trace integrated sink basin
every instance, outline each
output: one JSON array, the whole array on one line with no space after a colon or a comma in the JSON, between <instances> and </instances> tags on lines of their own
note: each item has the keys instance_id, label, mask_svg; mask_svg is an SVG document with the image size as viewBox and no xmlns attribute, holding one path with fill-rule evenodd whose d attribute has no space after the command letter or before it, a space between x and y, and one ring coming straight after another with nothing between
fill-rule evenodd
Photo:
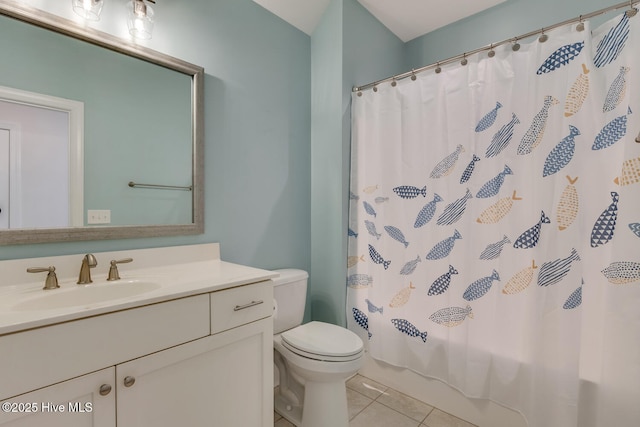
<instances>
[{"instance_id":1,"label":"integrated sink basin","mask_svg":"<svg viewBox=\"0 0 640 427\"><path fill-rule=\"evenodd\" d=\"M154 291L160 288L162 284L150 280L140 279L121 279L117 281L109 282L94 283L86 285L69 285L59 289L47 291L40 291L38 295L21 301L13 305L13 310L18 311L27 311L56 309L92 305L137 296Z\"/></svg>"}]
</instances>

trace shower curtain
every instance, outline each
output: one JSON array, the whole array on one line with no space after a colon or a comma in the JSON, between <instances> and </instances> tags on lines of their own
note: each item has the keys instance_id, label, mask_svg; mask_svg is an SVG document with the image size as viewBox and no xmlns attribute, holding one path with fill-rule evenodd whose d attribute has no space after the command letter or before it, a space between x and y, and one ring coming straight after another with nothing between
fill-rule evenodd
<instances>
[{"instance_id":1,"label":"shower curtain","mask_svg":"<svg viewBox=\"0 0 640 427\"><path fill-rule=\"evenodd\" d=\"M640 143L635 142L640 126L640 17L628 18L623 13L592 31L588 22L566 26L544 34L547 40L504 46L465 58L467 63L443 66L440 73L429 71L352 96L352 149L347 290L348 327L363 338L371 357L445 382L470 397L490 399L522 413L532 427L640 426Z\"/></svg>"}]
</instances>

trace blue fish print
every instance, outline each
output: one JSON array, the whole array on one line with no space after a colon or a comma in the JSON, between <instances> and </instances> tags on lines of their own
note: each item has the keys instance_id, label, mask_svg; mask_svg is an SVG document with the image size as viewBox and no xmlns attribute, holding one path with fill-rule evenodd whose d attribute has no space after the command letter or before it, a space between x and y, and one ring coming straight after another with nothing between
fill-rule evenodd
<instances>
[{"instance_id":1,"label":"blue fish print","mask_svg":"<svg viewBox=\"0 0 640 427\"><path fill-rule=\"evenodd\" d=\"M598 150L606 148L616 143L626 135L627 129L627 116L633 112L628 107L627 115L621 116L614 119L603 128L597 136L592 147L592 150Z\"/></svg>"},{"instance_id":2,"label":"blue fish print","mask_svg":"<svg viewBox=\"0 0 640 427\"><path fill-rule=\"evenodd\" d=\"M460 153L465 151L463 146L459 144L454 152L450 154L438 163L434 168L430 175L431 178L440 178L449 174L453 169L458 159Z\"/></svg>"},{"instance_id":3,"label":"blue fish print","mask_svg":"<svg viewBox=\"0 0 640 427\"><path fill-rule=\"evenodd\" d=\"M381 235L381 234L377 232L375 224L371 221L365 220L365 225L368 232L371 236L376 237L376 239L380 239Z\"/></svg>"},{"instance_id":4,"label":"blue fish print","mask_svg":"<svg viewBox=\"0 0 640 427\"><path fill-rule=\"evenodd\" d=\"M575 127L569 124L570 134L557 144L546 158L543 170L543 177L545 177L556 173L568 164L573 157L575 150L575 137L580 135L580 131Z\"/></svg>"},{"instance_id":5,"label":"blue fish print","mask_svg":"<svg viewBox=\"0 0 640 427\"><path fill-rule=\"evenodd\" d=\"M471 307L467 304L466 308L460 307L450 307L439 310L431 315L429 319L436 323L444 326L451 327L457 326L463 322L467 317L472 318L474 317Z\"/></svg>"},{"instance_id":6,"label":"blue fish print","mask_svg":"<svg viewBox=\"0 0 640 427\"><path fill-rule=\"evenodd\" d=\"M603 109L603 113L607 112L612 111L621 103L625 95L627 86L626 81L626 75L630 69L629 67L621 66L619 73L612 83L608 91L604 104Z\"/></svg>"},{"instance_id":7,"label":"blue fish print","mask_svg":"<svg viewBox=\"0 0 640 427\"><path fill-rule=\"evenodd\" d=\"M567 310L576 308L580 306L582 301L582 286L580 286L573 292L572 293L565 302L563 306L563 309Z\"/></svg>"},{"instance_id":8,"label":"blue fish print","mask_svg":"<svg viewBox=\"0 0 640 427\"><path fill-rule=\"evenodd\" d=\"M482 297L489 291L492 285L493 281L500 281L499 275L497 271L493 269L492 275L477 280L470 285L463 294L463 298L468 301L472 301Z\"/></svg>"},{"instance_id":9,"label":"blue fish print","mask_svg":"<svg viewBox=\"0 0 640 427\"><path fill-rule=\"evenodd\" d=\"M368 202L364 201L363 201L363 205L366 212L374 217L377 215L375 210Z\"/></svg>"},{"instance_id":10,"label":"blue fish print","mask_svg":"<svg viewBox=\"0 0 640 427\"><path fill-rule=\"evenodd\" d=\"M546 96L544 102L542 109L535 116L531 125L525 134L517 149L517 155L525 155L530 153L538 146L542 139L546 126L550 107L559 103L557 99L552 96Z\"/></svg>"},{"instance_id":11,"label":"blue fish print","mask_svg":"<svg viewBox=\"0 0 640 427\"><path fill-rule=\"evenodd\" d=\"M350 200L355 200L355 201L359 200L359 196L355 194L351 191L350 192Z\"/></svg>"},{"instance_id":12,"label":"blue fish print","mask_svg":"<svg viewBox=\"0 0 640 427\"><path fill-rule=\"evenodd\" d=\"M513 247L516 248L526 249L535 247L538 243L542 224L550 224L550 220L545 214L542 210L540 221L535 225L524 232L518 237L514 243Z\"/></svg>"},{"instance_id":13,"label":"blue fish print","mask_svg":"<svg viewBox=\"0 0 640 427\"><path fill-rule=\"evenodd\" d=\"M505 165L504 170L495 177L484 184L477 193L476 196L478 198L487 198L492 197L498 194L503 183L506 175L512 175L513 172L508 165Z\"/></svg>"},{"instance_id":14,"label":"blue fish print","mask_svg":"<svg viewBox=\"0 0 640 427\"><path fill-rule=\"evenodd\" d=\"M423 226L429 222L432 218L435 212L437 203L443 200L438 194L434 194L434 199L430 202L424 206L418 214L416 220L414 224L414 228L418 228Z\"/></svg>"},{"instance_id":15,"label":"blue fish print","mask_svg":"<svg viewBox=\"0 0 640 427\"><path fill-rule=\"evenodd\" d=\"M417 266L417 263L421 262L420 256L416 256L418 257L414 260L407 262L403 267L400 272L401 275L408 275L412 274L415 270Z\"/></svg>"},{"instance_id":16,"label":"blue fish print","mask_svg":"<svg viewBox=\"0 0 640 427\"><path fill-rule=\"evenodd\" d=\"M444 258L449 255L453 248L455 244L455 240L462 239L462 235L455 229L453 236L447 238L436 244L430 251L426 256L426 259L435 260Z\"/></svg>"},{"instance_id":17,"label":"blue fish print","mask_svg":"<svg viewBox=\"0 0 640 427\"><path fill-rule=\"evenodd\" d=\"M511 242L507 236L505 235L502 240L495 243L489 244L483 251L480 256L480 259L485 260L490 260L495 259L499 257L503 249L504 245Z\"/></svg>"},{"instance_id":18,"label":"blue fish print","mask_svg":"<svg viewBox=\"0 0 640 427\"><path fill-rule=\"evenodd\" d=\"M409 243L406 240L404 235L401 231L401 230L396 227L392 226L384 226L385 231L389 234L389 236L401 243L404 244L405 248L408 247Z\"/></svg>"},{"instance_id":19,"label":"blue fish print","mask_svg":"<svg viewBox=\"0 0 640 427\"><path fill-rule=\"evenodd\" d=\"M519 118L514 114L512 114L512 120L501 128L493 137L492 141L488 147L485 154L487 158L496 156L502 151L506 148L512 139L515 125L520 123Z\"/></svg>"},{"instance_id":20,"label":"blue fish print","mask_svg":"<svg viewBox=\"0 0 640 427\"><path fill-rule=\"evenodd\" d=\"M369 248L369 253L371 258L374 263L378 264L382 264L385 270L388 269L389 265L390 265L391 261L384 260L384 259L376 250L373 246L369 244L368 246Z\"/></svg>"},{"instance_id":21,"label":"blue fish print","mask_svg":"<svg viewBox=\"0 0 640 427\"><path fill-rule=\"evenodd\" d=\"M401 332L406 334L412 337L420 337L424 343L426 342L428 333L426 332L421 332L411 323L404 319L391 319L392 324Z\"/></svg>"},{"instance_id":22,"label":"blue fish print","mask_svg":"<svg viewBox=\"0 0 640 427\"><path fill-rule=\"evenodd\" d=\"M471 161L465 169L462 175L460 180L460 184L463 184L467 182L470 178L473 172L475 167L475 163L480 160L482 159L476 155L474 153Z\"/></svg>"},{"instance_id":23,"label":"blue fish print","mask_svg":"<svg viewBox=\"0 0 640 427\"><path fill-rule=\"evenodd\" d=\"M496 106L481 119L478 123L475 129L475 132L481 132L487 129L493 125L497 117L498 109L502 107L502 105L500 102L496 102Z\"/></svg>"},{"instance_id":24,"label":"blue fish print","mask_svg":"<svg viewBox=\"0 0 640 427\"><path fill-rule=\"evenodd\" d=\"M353 306L352 310L354 318L357 324L367 331L368 335L368 338L371 339L372 335L373 334L369 331L368 318L366 314L360 310L354 307Z\"/></svg>"},{"instance_id":25,"label":"blue fish print","mask_svg":"<svg viewBox=\"0 0 640 427\"><path fill-rule=\"evenodd\" d=\"M574 261L579 261L580 258L575 248L572 248L570 255L565 258L543 263L539 272L537 281L538 285L544 287L558 283L568 274Z\"/></svg>"},{"instance_id":26,"label":"blue fish print","mask_svg":"<svg viewBox=\"0 0 640 427\"><path fill-rule=\"evenodd\" d=\"M624 47L629 35L629 19L624 13L621 20L615 27L610 29L600 42L598 43L594 57L594 64L599 68L603 67L615 61Z\"/></svg>"},{"instance_id":27,"label":"blue fish print","mask_svg":"<svg viewBox=\"0 0 640 427\"><path fill-rule=\"evenodd\" d=\"M537 75L540 75L551 72L567 64L579 55L585 44L584 42L578 42L573 44L569 44L561 47L551 54L539 68L536 72Z\"/></svg>"},{"instance_id":28,"label":"blue fish print","mask_svg":"<svg viewBox=\"0 0 640 427\"><path fill-rule=\"evenodd\" d=\"M417 187L413 186L400 186L392 189L396 194L402 198L407 199L411 199L421 195L426 198L427 191L427 187L425 186L421 189Z\"/></svg>"},{"instance_id":29,"label":"blue fish print","mask_svg":"<svg viewBox=\"0 0 640 427\"><path fill-rule=\"evenodd\" d=\"M358 233L357 233L353 230L350 228L348 228L348 237L352 237L356 238L358 237Z\"/></svg>"},{"instance_id":30,"label":"blue fish print","mask_svg":"<svg viewBox=\"0 0 640 427\"><path fill-rule=\"evenodd\" d=\"M465 195L461 198L453 202L446 206L443 212L438 219L437 222L438 225L450 225L458 221L461 217L466 209L466 205L468 200L473 197L469 189L467 188Z\"/></svg>"},{"instance_id":31,"label":"blue fish print","mask_svg":"<svg viewBox=\"0 0 640 427\"><path fill-rule=\"evenodd\" d=\"M428 296L440 295L445 292L448 288L450 284L451 279L451 275L458 274L458 271L450 264L448 272L447 272L436 279L431 286L428 291Z\"/></svg>"},{"instance_id":32,"label":"blue fish print","mask_svg":"<svg viewBox=\"0 0 640 427\"><path fill-rule=\"evenodd\" d=\"M617 192L611 192L612 202L601 214L594 224L591 235L591 247L596 247L605 244L610 241L613 237L617 220L618 207L617 206L619 200L619 196Z\"/></svg>"},{"instance_id":33,"label":"blue fish print","mask_svg":"<svg viewBox=\"0 0 640 427\"><path fill-rule=\"evenodd\" d=\"M612 263L607 267L601 271L611 284L625 284L640 280L640 263L627 261L619 261Z\"/></svg>"},{"instance_id":34,"label":"blue fish print","mask_svg":"<svg viewBox=\"0 0 640 427\"><path fill-rule=\"evenodd\" d=\"M347 277L347 286L351 288L356 289L368 288L372 286L373 282L373 277L369 275L363 274L353 274Z\"/></svg>"},{"instance_id":35,"label":"blue fish print","mask_svg":"<svg viewBox=\"0 0 640 427\"><path fill-rule=\"evenodd\" d=\"M378 312L381 314L383 314L383 307L378 307L371 303L369 299L365 299L365 301L367 305L369 313L374 313Z\"/></svg>"},{"instance_id":36,"label":"blue fish print","mask_svg":"<svg viewBox=\"0 0 640 427\"><path fill-rule=\"evenodd\" d=\"M631 223L628 225L630 229L636 236L640 237L640 223Z\"/></svg>"}]
</instances>

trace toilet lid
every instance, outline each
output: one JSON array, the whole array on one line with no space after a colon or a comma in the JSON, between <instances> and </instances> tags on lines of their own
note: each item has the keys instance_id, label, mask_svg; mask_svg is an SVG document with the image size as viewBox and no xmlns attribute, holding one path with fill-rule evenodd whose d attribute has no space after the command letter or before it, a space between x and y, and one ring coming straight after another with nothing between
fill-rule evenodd
<instances>
[{"instance_id":1,"label":"toilet lid","mask_svg":"<svg viewBox=\"0 0 640 427\"><path fill-rule=\"evenodd\" d=\"M337 358L346 358L359 354L363 348L362 340L353 332L345 328L335 325L317 321L313 321L284 332L281 335L283 343L291 350L297 353L305 353L332 359Z\"/></svg>"}]
</instances>

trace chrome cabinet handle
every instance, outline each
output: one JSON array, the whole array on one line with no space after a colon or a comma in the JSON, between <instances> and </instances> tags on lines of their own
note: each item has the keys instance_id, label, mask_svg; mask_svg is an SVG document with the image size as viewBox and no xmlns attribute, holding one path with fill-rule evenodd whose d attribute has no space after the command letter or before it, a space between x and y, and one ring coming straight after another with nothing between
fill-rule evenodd
<instances>
[{"instance_id":1,"label":"chrome cabinet handle","mask_svg":"<svg viewBox=\"0 0 640 427\"><path fill-rule=\"evenodd\" d=\"M131 387L135 382L136 381L134 377L130 376L126 376L124 379L123 384L124 382L125 387Z\"/></svg>"},{"instance_id":2,"label":"chrome cabinet handle","mask_svg":"<svg viewBox=\"0 0 640 427\"><path fill-rule=\"evenodd\" d=\"M262 304L265 302L262 300L258 300L260 301L253 301L247 304L243 305L237 305L234 307L234 311L238 311L252 307L258 305Z\"/></svg>"},{"instance_id":3,"label":"chrome cabinet handle","mask_svg":"<svg viewBox=\"0 0 640 427\"><path fill-rule=\"evenodd\" d=\"M104 384L100 386L99 393L100 395L104 396L108 395L111 391L112 389L111 385L107 384Z\"/></svg>"}]
</instances>

